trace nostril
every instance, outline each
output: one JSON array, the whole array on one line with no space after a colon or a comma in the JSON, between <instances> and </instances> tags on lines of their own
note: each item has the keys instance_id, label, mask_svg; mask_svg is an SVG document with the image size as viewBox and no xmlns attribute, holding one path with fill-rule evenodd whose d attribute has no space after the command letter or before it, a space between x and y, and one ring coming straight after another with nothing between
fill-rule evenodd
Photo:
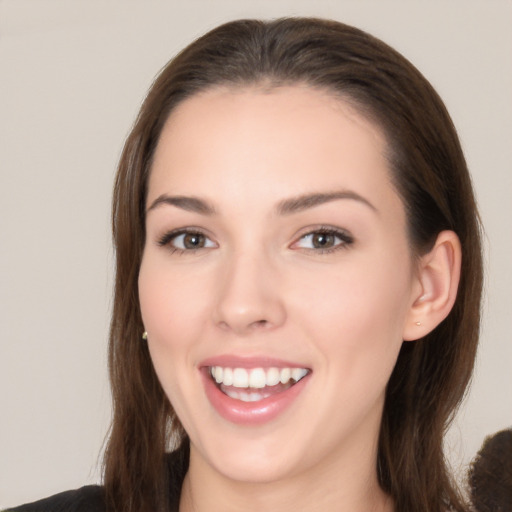
<instances>
[{"instance_id":1,"label":"nostril","mask_svg":"<svg viewBox=\"0 0 512 512\"><path fill-rule=\"evenodd\" d=\"M259 328L267 326L268 323L267 320L258 320L260 321L256 321L251 324L251 327L255 328Z\"/></svg>"},{"instance_id":2,"label":"nostril","mask_svg":"<svg viewBox=\"0 0 512 512\"><path fill-rule=\"evenodd\" d=\"M224 321L220 321L222 322L218 322L220 323L218 324L221 329L225 330L229 330L230 328L228 324Z\"/></svg>"}]
</instances>

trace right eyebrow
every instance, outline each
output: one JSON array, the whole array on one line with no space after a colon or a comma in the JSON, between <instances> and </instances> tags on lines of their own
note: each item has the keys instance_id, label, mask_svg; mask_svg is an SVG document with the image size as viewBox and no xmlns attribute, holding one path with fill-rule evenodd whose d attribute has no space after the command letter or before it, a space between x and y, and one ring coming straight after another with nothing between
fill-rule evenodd
<instances>
[{"instance_id":1,"label":"right eyebrow","mask_svg":"<svg viewBox=\"0 0 512 512\"><path fill-rule=\"evenodd\" d=\"M206 215L212 215L216 213L216 211L214 207L206 201L197 197L189 196L170 196L166 194L162 194L146 209L146 214L159 207L165 205L169 205L188 211Z\"/></svg>"}]
</instances>

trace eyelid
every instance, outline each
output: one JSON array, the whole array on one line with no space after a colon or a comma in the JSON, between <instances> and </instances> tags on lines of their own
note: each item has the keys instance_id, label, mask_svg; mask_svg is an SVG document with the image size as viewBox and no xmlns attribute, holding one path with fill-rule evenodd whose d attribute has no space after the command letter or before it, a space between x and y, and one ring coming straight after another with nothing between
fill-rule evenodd
<instances>
[{"instance_id":1,"label":"eyelid","mask_svg":"<svg viewBox=\"0 0 512 512\"><path fill-rule=\"evenodd\" d=\"M297 236L290 247L293 249L316 253L327 253L346 248L354 243L354 237L346 229L325 225L318 226L311 226L302 230L302 233ZM316 248L294 247L298 245L300 241L305 239L307 237L319 233L331 235L342 241L331 247L325 248Z\"/></svg>"},{"instance_id":2,"label":"eyelid","mask_svg":"<svg viewBox=\"0 0 512 512\"><path fill-rule=\"evenodd\" d=\"M190 234L194 235L195 234L204 236L205 238L213 243L216 248L218 245L208 233L203 229L198 227L190 226L189 227L177 228L166 232L156 240L157 246L164 247L169 246L172 252L187 253L192 253L204 249L210 249L213 247L200 247L193 249L183 249L171 246L171 242L180 236Z\"/></svg>"}]
</instances>

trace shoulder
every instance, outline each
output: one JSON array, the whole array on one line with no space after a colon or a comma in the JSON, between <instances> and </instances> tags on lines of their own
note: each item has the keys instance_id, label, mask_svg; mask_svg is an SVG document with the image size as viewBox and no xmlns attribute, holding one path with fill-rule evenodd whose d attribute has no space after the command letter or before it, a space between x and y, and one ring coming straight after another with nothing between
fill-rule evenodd
<instances>
[{"instance_id":1,"label":"shoulder","mask_svg":"<svg viewBox=\"0 0 512 512\"><path fill-rule=\"evenodd\" d=\"M74 490L66 491L38 501L7 509L5 512L104 512L105 508L103 488L96 485L90 485Z\"/></svg>"}]
</instances>

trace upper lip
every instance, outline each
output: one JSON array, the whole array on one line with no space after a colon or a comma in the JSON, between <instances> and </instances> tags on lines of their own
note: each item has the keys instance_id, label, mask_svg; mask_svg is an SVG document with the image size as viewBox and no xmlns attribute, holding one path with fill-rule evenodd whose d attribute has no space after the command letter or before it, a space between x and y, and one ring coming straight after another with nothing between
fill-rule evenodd
<instances>
[{"instance_id":1,"label":"upper lip","mask_svg":"<svg viewBox=\"0 0 512 512\"><path fill-rule=\"evenodd\" d=\"M281 359L268 356L243 356L228 354L222 354L224 355L212 356L200 362L199 367L211 367L216 366L232 368L243 368L247 369L260 368L269 368L273 367L278 368L304 368L309 369L308 366L300 362Z\"/></svg>"}]
</instances>

